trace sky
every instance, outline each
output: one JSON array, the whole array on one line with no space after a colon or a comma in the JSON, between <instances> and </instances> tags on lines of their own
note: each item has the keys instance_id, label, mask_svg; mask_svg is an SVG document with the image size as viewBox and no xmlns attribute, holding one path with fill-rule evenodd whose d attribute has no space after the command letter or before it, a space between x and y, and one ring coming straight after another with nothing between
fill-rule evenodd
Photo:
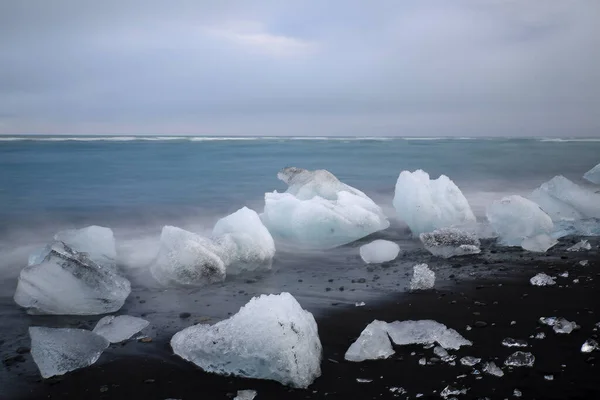
<instances>
[{"instance_id":1,"label":"sky","mask_svg":"<svg viewBox=\"0 0 600 400\"><path fill-rule=\"evenodd\" d=\"M237 0L143 0L4 0L0 2L0 134L125 134L196 135L519 136L600 137L600 0L392 0Z\"/></svg>"}]
</instances>

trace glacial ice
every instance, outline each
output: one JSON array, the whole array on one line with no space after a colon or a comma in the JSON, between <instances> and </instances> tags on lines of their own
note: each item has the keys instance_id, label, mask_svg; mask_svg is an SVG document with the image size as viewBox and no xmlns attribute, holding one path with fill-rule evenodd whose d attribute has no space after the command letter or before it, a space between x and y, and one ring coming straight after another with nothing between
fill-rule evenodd
<instances>
[{"instance_id":1,"label":"glacial ice","mask_svg":"<svg viewBox=\"0 0 600 400\"><path fill-rule=\"evenodd\" d=\"M415 237L422 233L431 232L437 229L475 222L475 217L468 202L458 187L447 176L443 175L436 179L430 179L429 175L421 169L413 172L401 171L396 184L393 204L399 217L408 225Z\"/></svg>"},{"instance_id":2,"label":"glacial ice","mask_svg":"<svg viewBox=\"0 0 600 400\"><path fill-rule=\"evenodd\" d=\"M62 375L68 372L81 368L89 366L96 362L102 353L109 345L109 341L95 333L86 330L78 329L58 329L42 327L30 327L29 332L31 339L31 353L34 361L38 367L43 378L47 378L58 375Z\"/></svg>"},{"instance_id":3,"label":"glacial ice","mask_svg":"<svg viewBox=\"0 0 600 400\"><path fill-rule=\"evenodd\" d=\"M116 244L113 231L109 228L98 226L90 226L80 229L75 229L58 232L54 237L55 240L66 244L75 251L87 254L88 258L100 265L107 266L115 266L117 257L116 248Z\"/></svg>"},{"instance_id":4,"label":"glacial ice","mask_svg":"<svg viewBox=\"0 0 600 400\"><path fill-rule=\"evenodd\" d=\"M121 315L119 316L106 316L100 319L93 330L93 332L107 339L111 343L119 343L128 339L148 326L149 322L141 318L125 315Z\"/></svg>"},{"instance_id":5,"label":"glacial ice","mask_svg":"<svg viewBox=\"0 0 600 400\"><path fill-rule=\"evenodd\" d=\"M425 290L433 288L435 281L435 273L429 269L427 264L418 264L413 267L413 275L410 284L410 289L414 291L415 290Z\"/></svg>"},{"instance_id":6,"label":"glacial ice","mask_svg":"<svg viewBox=\"0 0 600 400\"><path fill-rule=\"evenodd\" d=\"M451 386L446 386L440 393L440 397L447 399L451 396L465 395L467 393L468 389L465 388L461 389L457 389Z\"/></svg>"},{"instance_id":7,"label":"glacial ice","mask_svg":"<svg viewBox=\"0 0 600 400\"><path fill-rule=\"evenodd\" d=\"M566 178L559 175L544 183L536 190L532 196L543 203L539 205L548 208L551 215L556 220L565 219L600 218L600 194L586 188L578 185Z\"/></svg>"},{"instance_id":8,"label":"glacial ice","mask_svg":"<svg viewBox=\"0 0 600 400\"><path fill-rule=\"evenodd\" d=\"M481 358L477 358L472 356L464 356L466 357L462 357L460 360L461 365L471 367L481 362Z\"/></svg>"},{"instance_id":9,"label":"glacial ice","mask_svg":"<svg viewBox=\"0 0 600 400\"><path fill-rule=\"evenodd\" d=\"M518 195L512 195L493 202L487 210L486 214L489 221L492 226L498 234L501 244L509 246L520 246L524 239L536 236L542 234L550 234L553 229L553 223L551 219L537 204Z\"/></svg>"},{"instance_id":10,"label":"glacial ice","mask_svg":"<svg viewBox=\"0 0 600 400\"><path fill-rule=\"evenodd\" d=\"M30 314L92 315L114 312L122 307L131 290L130 282L122 276L113 268L98 264L88 258L86 254L77 252L62 242L54 242L42 262L27 266L21 271L14 297L15 302L28 310Z\"/></svg>"},{"instance_id":11,"label":"glacial ice","mask_svg":"<svg viewBox=\"0 0 600 400\"><path fill-rule=\"evenodd\" d=\"M589 339L585 341L581 347L581 352L584 353L589 353L596 350L600 349L598 342L593 339Z\"/></svg>"},{"instance_id":12,"label":"glacial ice","mask_svg":"<svg viewBox=\"0 0 600 400\"><path fill-rule=\"evenodd\" d=\"M598 164L583 175L583 178L587 180L592 183L600 185L600 164Z\"/></svg>"},{"instance_id":13,"label":"glacial ice","mask_svg":"<svg viewBox=\"0 0 600 400\"><path fill-rule=\"evenodd\" d=\"M504 376L504 373L501 368L496 365L493 361L491 361L485 363L482 369L483 372L493 376L500 377Z\"/></svg>"},{"instance_id":14,"label":"glacial ice","mask_svg":"<svg viewBox=\"0 0 600 400\"><path fill-rule=\"evenodd\" d=\"M554 331L559 334L570 334L574 330L579 328L575 322L569 321L564 318L560 317L540 317L539 320L540 323L553 327Z\"/></svg>"},{"instance_id":15,"label":"glacial ice","mask_svg":"<svg viewBox=\"0 0 600 400\"><path fill-rule=\"evenodd\" d=\"M252 400L257 396L257 392L254 390L239 390L238 389L236 397L232 400Z\"/></svg>"},{"instance_id":16,"label":"glacial ice","mask_svg":"<svg viewBox=\"0 0 600 400\"><path fill-rule=\"evenodd\" d=\"M435 256L447 259L451 257L480 253L480 242L476 235L454 228L442 228L429 233L421 233L419 236L420 240L428 251Z\"/></svg>"},{"instance_id":17,"label":"glacial ice","mask_svg":"<svg viewBox=\"0 0 600 400\"><path fill-rule=\"evenodd\" d=\"M502 345L506 347L526 347L529 345L528 344L525 340L521 339L506 338L502 340Z\"/></svg>"},{"instance_id":18,"label":"glacial ice","mask_svg":"<svg viewBox=\"0 0 600 400\"><path fill-rule=\"evenodd\" d=\"M578 236L600 236L600 219L596 218L589 218L591 219L575 220L562 220L555 223L555 228L552 236L555 238L559 238L571 235Z\"/></svg>"},{"instance_id":19,"label":"glacial ice","mask_svg":"<svg viewBox=\"0 0 600 400\"><path fill-rule=\"evenodd\" d=\"M299 388L307 388L321 373L320 365L322 350L315 320L311 313L302 309L294 297L288 293L282 293L278 295L263 295L252 299L233 316L211 326L202 324L191 326L175 334L170 342L175 353L185 359L194 363L206 371L220 374L272 380Z\"/></svg>"},{"instance_id":20,"label":"glacial ice","mask_svg":"<svg viewBox=\"0 0 600 400\"><path fill-rule=\"evenodd\" d=\"M437 343L441 346L446 349L458 350L462 346L469 346L473 344L463 337L455 330L447 327L443 324L432 320L408 320L404 321L396 321L388 324L387 331L393 342L397 345L422 344L430 344Z\"/></svg>"},{"instance_id":21,"label":"glacial ice","mask_svg":"<svg viewBox=\"0 0 600 400\"><path fill-rule=\"evenodd\" d=\"M527 238L522 241L521 246L523 249L532 252L538 252L542 253L546 251L558 243L556 239L546 234L542 234Z\"/></svg>"},{"instance_id":22,"label":"glacial ice","mask_svg":"<svg viewBox=\"0 0 600 400\"><path fill-rule=\"evenodd\" d=\"M535 357L531 353L527 352L517 351L512 354L505 360L504 365L512 367L533 367L535 361Z\"/></svg>"},{"instance_id":23,"label":"glacial ice","mask_svg":"<svg viewBox=\"0 0 600 400\"><path fill-rule=\"evenodd\" d=\"M368 264L377 264L392 261L397 257L400 251L400 247L396 243L385 240L376 240L368 244L361 246L359 250L360 255L363 261Z\"/></svg>"},{"instance_id":24,"label":"glacial ice","mask_svg":"<svg viewBox=\"0 0 600 400\"><path fill-rule=\"evenodd\" d=\"M554 279L550 276L544 273L540 273L530 278L530 284L534 286L548 286L555 285L556 283Z\"/></svg>"},{"instance_id":25,"label":"glacial ice","mask_svg":"<svg viewBox=\"0 0 600 400\"><path fill-rule=\"evenodd\" d=\"M573 252L576 251L580 251L591 250L591 246L588 240L581 240L581 241L574 245L568 248L567 251Z\"/></svg>"},{"instance_id":26,"label":"glacial ice","mask_svg":"<svg viewBox=\"0 0 600 400\"><path fill-rule=\"evenodd\" d=\"M344 358L348 361L359 362L366 360L383 359L387 358L394 354L394 351L387 333L387 323L382 321L374 320L364 329L359 337L349 348L345 354Z\"/></svg>"},{"instance_id":27,"label":"glacial ice","mask_svg":"<svg viewBox=\"0 0 600 400\"><path fill-rule=\"evenodd\" d=\"M288 167L278 172L278 178L288 184L288 190L283 193L274 192L265 194L265 207L261 219L272 235L278 240L306 248L331 248L346 244L388 227L389 223L380 207L362 192L341 182L332 174L325 170L308 171L300 168Z\"/></svg>"}]
</instances>

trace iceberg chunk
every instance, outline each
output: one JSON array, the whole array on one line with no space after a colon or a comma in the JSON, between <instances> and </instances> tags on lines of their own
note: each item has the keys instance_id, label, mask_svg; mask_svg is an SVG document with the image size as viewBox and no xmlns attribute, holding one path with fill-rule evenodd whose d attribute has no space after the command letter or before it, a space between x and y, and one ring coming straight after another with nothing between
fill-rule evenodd
<instances>
[{"instance_id":1,"label":"iceberg chunk","mask_svg":"<svg viewBox=\"0 0 600 400\"><path fill-rule=\"evenodd\" d=\"M279 240L307 248L331 248L346 244L388 227L389 223L382 210L364 193L341 182L331 173L324 170L310 171L298 168L288 167L279 172L278 177L289 185L287 192L283 193L274 192L265 194L265 207L261 219L273 236Z\"/></svg>"},{"instance_id":2,"label":"iceberg chunk","mask_svg":"<svg viewBox=\"0 0 600 400\"><path fill-rule=\"evenodd\" d=\"M278 295L263 295L252 299L233 316L211 326L202 324L189 327L175 334L170 342L175 354L196 364L207 372L253 378L274 380L284 384L306 389L321 373L320 365L322 349L315 320L311 313L302 309L294 297L288 293L282 293Z\"/></svg>"},{"instance_id":3,"label":"iceberg chunk","mask_svg":"<svg viewBox=\"0 0 600 400\"><path fill-rule=\"evenodd\" d=\"M476 254L480 253L480 242L476 235L453 228L443 228L429 233L421 233L419 237L425 248L432 254L437 257L446 258L471 254Z\"/></svg>"},{"instance_id":4,"label":"iceberg chunk","mask_svg":"<svg viewBox=\"0 0 600 400\"><path fill-rule=\"evenodd\" d=\"M391 261L397 258L401 248L395 243L385 240L376 240L368 244L361 246L359 250L360 255L363 261L368 264L377 264Z\"/></svg>"},{"instance_id":5,"label":"iceberg chunk","mask_svg":"<svg viewBox=\"0 0 600 400\"><path fill-rule=\"evenodd\" d=\"M401 171L396 184L393 204L399 217L407 224L415 236L427 232L431 232L437 229L470 223L475 223L476 219L468 202L458 187L447 176L442 175L437 179L430 179L429 175L421 169L413 172Z\"/></svg>"},{"instance_id":6,"label":"iceberg chunk","mask_svg":"<svg viewBox=\"0 0 600 400\"><path fill-rule=\"evenodd\" d=\"M95 333L107 339L111 343L119 343L131 338L135 334L139 332L148 326L149 322L141 318L125 315L119 316L106 316L99 320L93 331Z\"/></svg>"},{"instance_id":7,"label":"iceberg chunk","mask_svg":"<svg viewBox=\"0 0 600 400\"><path fill-rule=\"evenodd\" d=\"M485 363L482 369L483 372L493 376L500 377L504 376L504 373L501 368L496 365L492 360L491 362L489 362Z\"/></svg>"},{"instance_id":8,"label":"iceberg chunk","mask_svg":"<svg viewBox=\"0 0 600 400\"><path fill-rule=\"evenodd\" d=\"M555 219L565 219L600 218L600 194L578 185L566 178L559 175L541 185L534 193L534 198L538 199L542 198L543 205L541 205L543 209L545 204L548 208L551 201L553 205L549 212L552 213Z\"/></svg>"},{"instance_id":9,"label":"iceberg chunk","mask_svg":"<svg viewBox=\"0 0 600 400\"><path fill-rule=\"evenodd\" d=\"M69 247L78 252L87 254L88 258L100 265L115 266L117 257L115 240L112 229L99 226L90 226L80 229L65 230L57 233L53 238L57 241L65 242Z\"/></svg>"},{"instance_id":10,"label":"iceberg chunk","mask_svg":"<svg viewBox=\"0 0 600 400\"><path fill-rule=\"evenodd\" d=\"M254 390L239 390L238 389L236 397L232 400L252 400L257 396L257 392Z\"/></svg>"},{"instance_id":11,"label":"iceberg chunk","mask_svg":"<svg viewBox=\"0 0 600 400\"><path fill-rule=\"evenodd\" d=\"M29 332L31 339L31 353L34 361L38 367L43 378L47 378L58 375L62 375L68 372L94 364L98 359L102 353L109 345L108 340L90 331L79 329L59 329L40 327L30 327Z\"/></svg>"},{"instance_id":12,"label":"iceberg chunk","mask_svg":"<svg viewBox=\"0 0 600 400\"><path fill-rule=\"evenodd\" d=\"M580 251L591 250L591 246L588 240L581 240L581 241L570 247L566 250L569 251L573 252L576 251Z\"/></svg>"},{"instance_id":13,"label":"iceberg chunk","mask_svg":"<svg viewBox=\"0 0 600 400\"><path fill-rule=\"evenodd\" d=\"M458 350L462 346L469 346L473 343L466 339L453 329L447 327L443 324L432 320L409 320L405 321L396 321L388 324L387 331L393 342L397 345L422 344L432 344L437 343L441 346L446 349Z\"/></svg>"},{"instance_id":14,"label":"iceberg chunk","mask_svg":"<svg viewBox=\"0 0 600 400\"><path fill-rule=\"evenodd\" d=\"M534 286L547 286L556 285L555 278L554 278L544 273L540 273L530 278L530 284Z\"/></svg>"},{"instance_id":15,"label":"iceberg chunk","mask_svg":"<svg viewBox=\"0 0 600 400\"><path fill-rule=\"evenodd\" d=\"M387 323L382 321L375 320L362 331L360 336L349 348L345 354L346 361L359 362L366 360L383 359L387 358L394 354L394 351L387 333Z\"/></svg>"},{"instance_id":16,"label":"iceberg chunk","mask_svg":"<svg viewBox=\"0 0 600 400\"><path fill-rule=\"evenodd\" d=\"M600 164L598 164L590 170L586 172L582 177L592 183L600 185Z\"/></svg>"},{"instance_id":17,"label":"iceberg chunk","mask_svg":"<svg viewBox=\"0 0 600 400\"><path fill-rule=\"evenodd\" d=\"M548 234L552 232L553 228L553 223L551 219L537 204L518 195L512 195L495 202L488 208L486 214L490 223L499 236L500 243L509 246L517 246L521 245L524 239L533 237L542 234Z\"/></svg>"},{"instance_id":18,"label":"iceberg chunk","mask_svg":"<svg viewBox=\"0 0 600 400\"><path fill-rule=\"evenodd\" d=\"M552 247L558 243L558 241L552 237L546 234L541 234L529 238L525 238L521 244L521 247L525 250L532 252L545 252Z\"/></svg>"},{"instance_id":19,"label":"iceberg chunk","mask_svg":"<svg viewBox=\"0 0 600 400\"><path fill-rule=\"evenodd\" d=\"M504 365L512 367L533 367L535 361L535 357L531 353L527 352L517 351L512 354L505 360Z\"/></svg>"},{"instance_id":20,"label":"iceberg chunk","mask_svg":"<svg viewBox=\"0 0 600 400\"><path fill-rule=\"evenodd\" d=\"M85 253L80 253L61 242L57 242L52 245L42 262L25 267L20 274L14 298L15 302L28 310L30 314L93 315L114 312L122 307L131 290L130 282L118 273L115 269L98 264L89 259Z\"/></svg>"},{"instance_id":21,"label":"iceberg chunk","mask_svg":"<svg viewBox=\"0 0 600 400\"><path fill-rule=\"evenodd\" d=\"M429 269L427 264L418 264L413 267L413 276L410 283L410 290L425 290L433 288L435 281L435 273Z\"/></svg>"},{"instance_id":22,"label":"iceberg chunk","mask_svg":"<svg viewBox=\"0 0 600 400\"><path fill-rule=\"evenodd\" d=\"M600 349L600 344L599 346L598 342L593 339L589 339L585 341L581 347L581 352L584 353L590 353L593 351Z\"/></svg>"},{"instance_id":23,"label":"iceberg chunk","mask_svg":"<svg viewBox=\"0 0 600 400\"><path fill-rule=\"evenodd\" d=\"M461 365L471 367L481 362L481 358L477 358L472 356L464 356L466 357L462 357L460 360Z\"/></svg>"}]
</instances>

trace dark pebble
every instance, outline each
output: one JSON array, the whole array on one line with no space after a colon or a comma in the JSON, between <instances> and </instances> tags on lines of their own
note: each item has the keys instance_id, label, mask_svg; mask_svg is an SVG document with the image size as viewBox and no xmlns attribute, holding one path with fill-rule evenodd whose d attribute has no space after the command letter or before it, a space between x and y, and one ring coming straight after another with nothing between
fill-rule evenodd
<instances>
[{"instance_id":1,"label":"dark pebble","mask_svg":"<svg viewBox=\"0 0 600 400\"><path fill-rule=\"evenodd\" d=\"M30 352L30 348L28 347L20 347L15 351L19 354L25 354Z\"/></svg>"},{"instance_id":2,"label":"dark pebble","mask_svg":"<svg viewBox=\"0 0 600 400\"><path fill-rule=\"evenodd\" d=\"M487 326L488 324L486 322L482 321L476 321L474 324L475 327L478 328L482 328Z\"/></svg>"},{"instance_id":3,"label":"dark pebble","mask_svg":"<svg viewBox=\"0 0 600 400\"><path fill-rule=\"evenodd\" d=\"M183 319L189 318L191 315L191 313L187 312L183 312L179 314L179 317Z\"/></svg>"}]
</instances>

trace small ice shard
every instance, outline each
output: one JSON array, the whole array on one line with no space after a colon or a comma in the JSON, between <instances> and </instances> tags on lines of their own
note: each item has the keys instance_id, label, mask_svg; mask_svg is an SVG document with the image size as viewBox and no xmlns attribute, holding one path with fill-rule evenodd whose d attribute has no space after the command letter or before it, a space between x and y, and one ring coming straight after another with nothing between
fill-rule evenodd
<instances>
[{"instance_id":1,"label":"small ice shard","mask_svg":"<svg viewBox=\"0 0 600 400\"><path fill-rule=\"evenodd\" d=\"M54 237L55 240L65 243L72 249L80 253L86 253L87 257L99 265L112 267L116 266L116 244L113 231L109 228L98 226L90 226L80 229L75 229L58 232Z\"/></svg>"},{"instance_id":2,"label":"small ice shard","mask_svg":"<svg viewBox=\"0 0 600 400\"><path fill-rule=\"evenodd\" d=\"M425 290L433 288L435 281L435 273L427 267L429 266L423 263L413 266L413 276L410 283L410 290Z\"/></svg>"},{"instance_id":3,"label":"small ice shard","mask_svg":"<svg viewBox=\"0 0 600 400\"><path fill-rule=\"evenodd\" d=\"M366 360L383 359L387 358L394 354L394 351L387 333L387 323L382 321L375 320L364 329L359 337L349 348L345 354L344 358L348 361L359 362Z\"/></svg>"},{"instance_id":4,"label":"small ice shard","mask_svg":"<svg viewBox=\"0 0 600 400\"><path fill-rule=\"evenodd\" d=\"M558 318L556 317L540 317L539 320L539 322L545 325L552 326L555 324Z\"/></svg>"},{"instance_id":5,"label":"small ice shard","mask_svg":"<svg viewBox=\"0 0 600 400\"><path fill-rule=\"evenodd\" d=\"M553 325L553 329L556 333L561 334L569 334L574 330L578 328L577 324L574 322L569 321L564 318L558 318Z\"/></svg>"},{"instance_id":6,"label":"small ice shard","mask_svg":"<svg viewBox=\"0 0 600 400\"><path fill-rule=\"evenodd\" d=\"M475 235L455 228L442 228L429 233L421 233L419 236L420 240L428 251L435 256L447 259L451 257L480 253L480 241Z\"/></svg>"},{"instance_id":7,"label":"small ice shard","mask_svg":"<svg viewBox=\"0 0 600 400\"><path fill-rule=\"evenodd\" d=\"M511 355L505 360L504 365L511 367L532 367L535 361L535 357L531 353L527 352L517 351Z\"/></svg>"},{"instance_id":8,"label":"small ice shard","mask_svg":"<svg viewBox=\"0 0 600 400\"><path fill-rule=\"evenodd\" d=\"M466 224L475 223L476 219L467 200L454 182L444 175L436 179L430 179L429 175L421 169L413 172L405 171L401 172L396 183L393 204L399 217L408 225L414 236L427 232L431 232L437 229Z\"/></svg>"},{"instance_id":9,"label":"small ice shard","mask_svg":"<svg viewBox=\"0 0 600 400\"><path fill-rule=\"evenodd\" d=\"M358 378L355 380L359 383L370 383L374 380L370 379Z\"/></svg>"},{"instance_id":10,"label":"small ice shard","mask_svg":"<svg viewBox=\"0 0 600 400\"><path fill-rule=\"evenodd\" d=\"M596 350L600 349L598 342L592 339L589 339L585 341L581 347L581 352L584 353L589 353Z\"/></svg>"},{"instance_id":11,"label":"small ice shard","mask_svg":"<svg viewBox=\"0 0 600 400\"><path fill-rule=\"evenodd\" d=\"M251 378L274 380L293 387L306 388L321 374L320 364L322 355L322 349L315 320L311 313L304 310L292 295L284 292L278 295L263 295L252 299L234 315L213 325L198 324L187 328L175 334L171 340L171 346L177 355L196 364L207 372Z\"/></svg>"},{"instance_id":12,"label":"small ice shard","mask_svg":"<svg viewBox=\"0 0 600 400\"><path fill-rule=\"evenodd\" d=\"M592 183L600 185L600 164L598 164L583 175L583 178L587 180Z\"/></svg>"},{"instance_id":13,"label":"small ice shard","mask_svg":"<svg viewBox=\"0 0 600 400\"><path fill-rule=\"evenodd\" d=\"M463 337L455 330L447 327L443 324L432 320L407 320L405 321L396 321L388 324L387 331L394 344L401 345L436 343L446 349L458 350L462 346L469 346L473 344Z\"/></svg>"},{"instance_id":14,"label":"small ice shard","mask_svg":"<svg viewBox=\"0 0 600 400\"><path fill-rule=\"evenodd\" d=\"M361 246L359 250L360 255L363 261L368 264L377 264L392 261L397 257L400 251L400 247L395 243L385 240L376 240L368 244Z\"/></svg>"},{"instance_id":15,"label":"small ice shard","mask_svg":"<svg viewBox=\"0 0 600 400\"><path fill-rule=\"evenodd\" d=\"M535 335L535 339L541 340L546 338L546 334L543 332L539 332Z\"/></svg>"},{"instance_id":16,"label":"small ice shard","mask_svg":"<svg viewBox=\"0 0 600 400\"><path fill-rule=\"evenodd\" d=\"M544 375L544 379L548 381L552 381L554 380L554 376L552 375Z\"/></svg>"},{"instance_id":17,"label":"small ice shard","mask_svg":"<svg viewBox=\"0 0 600 400\"><path fill-rule=\"evenodd\" d=\"M451 386L446 386L440 393L440 397L447 399L451 396L454 396L463 395L467 393L468 389L465 388L461 389L457 389Z\"/></svg>"},{"instance_id":18,"label":"small ice shard","mask_svg":"<svg viewBox=\"0 0 600 400\"><path fill-rule=\"evenodd\" d=\"M132 337L132 336L148 326L149 322L141 318L125 315L119 316L106 316L100 319L93 330L93 332L105 338L112 343L117 343L122 342Z\"/></svg>"},{"instance_id":19,"label":"small ice shard","mask_svg":"<svg viewBox=\"0 0 600 400\"><path fill-rule=\"evenodd\" d=\"M442 359L449 356L449 354L447 350L440 346L436 346L433 351L435 355Z\"/></svg>"},{"instance_id":20,"label":"small ice shard","mask_svg":"<svg viewBox=\"0 0 600 400\"><path fill-rule=\"evenodd\" d=\"M47 378L58 375L62 375L68 372L81 368L89 366L96 362L102 353L109 345L108 340L90 331L79 329L58 329L42 327L30 327L29 332L31 339L31 354L43 378Z\"/></svg>"},{"instance_id":21,"label":"small ice shard","mask_svg":"<svg viewBox=\"0 0 600 400\"><path fill-rule=\"evenodd\" d=\"M490 223L499 236L499 243L508 246L520 246L524 239L533 237L542 234L550 234L553 230L554 226L552 220L536 203L517 195L513 195L494 202L487 210L486 215Z\"/></svg>"},{"instance_id":22,"label":"small ice shard","mask_svg":"<svg viewBox=\"0 0 600 400\"><path fill-rule=\"evenodd\" d=\"M587 266L589 262L588 260L581 260L580 262L579 260L579 265L583 266Z\"/></svg>"},{"instance_id":23,"label":"small ice shard","mask_svg":"<svg viewBox=\"0 0 600 400\"><path fill-rule=\"evenodd\" d=\"M504 376L504 373L500 367L498 367L493 361L491 362L486 362L483 366L482 371L487 374L495 376L500 377Z\"/></svg>"},{"instance_id":24,"label":"small ice shard","mask_svg":"<svg viewBox=\"0 0 600 400\"><path fill-rule=\"evenodd\" d=\"M544 273L539 273L530 279L530 284L534 286L548 286L555 285L556 283L553 278L548 275Z\"/></svg>"},{"instance_id":25,"label":"small ice shard","mask_svg":"<svg viewBox=\"0 0 600 400\"><path fill-rule=\"evenodd\" d=\"M232 400L253 400L257 395L257 391L253 390L239 390L238 389L236 397Z\"/></svg>"},{"instance_id":26,"label":"small ice shard","mask_svg":"<svg viewBox=\"0 0 600 400\"><path fill-rule=\"evenodd\" d=\"M131 291L130 282L118 273L116 268L95 263L84 253L80 253L72 249L63 242L54 242L41 262L25 267L20 274L14 298L17 304L28 309L29 314L82 315L91 315L115 312L121 308Z\"/></svg>"},{"instance_id":27,"label":"small ice shard","mask_svg":"<svg viewBox=\"0 0 600 400\"><path fill-rule=\"evenodd\" d=\"M558 275L561 277L563 278L567 278L569 277L569 273L570 272L566 271Z\"/></svg>"},{"instance_id":28,"label":"small ice shard","mask_svg":"<svg viewBox=\"0 0 600 400\"><path fill-rule=\"evenodd\" d=\"M481 362L481 358L478 358L470 356L464 356L466 357L462 357L460 360L461 365L471 367Z\"/></svg>"},{"instance_id":29,"label":"small ice shard","mask_svg":"<svg viewBox=\"0 0 600 400\"><path fill-rule=\"evenodd\" d=\"M514 389L513 393L513 397L522 397L522 392L518 389Z\"/></svg>"},{"instance_id":30,"label":"small ice shard","mask_svg":"<svg viewBox=\"0 0 600 400\"><path fill-rule=\"evenodd\" d=\"M389 227L389 222L380 207L364 193L339 181L333 174L325 170L312 171L288 166L278 173L278 178L289 185L285 193L265 193L265 206L261 219L272 235L278 240L305 248L332 248L349 243Z\"/></svg>"},{"instance_id":31,"label":"small ice shard","mask_svg":"<svg viewBox=\"0 0 600 400\"><path fill-rule=\"evenodd\" d=\"M521 244L521 247L525 250L532 252L538 252L542 253L546 251L558 243L556 239L552 237L547 234L541 234L529 238L525 238Z\"/></svg>"},{"instance_id":32,"label":"small ice shard","mask_svg":"<svg viewBox=\"0 0 600 400\"><path fill-rule=\"evenodd\" d=\"M568 248L567 251L573 252L578 251L582 251L591 250L591 246L588 240L581 240L581 241L574 245Z\"/></svg>"},{"instance_id":33,"label":"small ice shard","mask_svg":"<svg viewBox=\"0 0 600 400\"><path fill-rule=\"evenodd\" d=\"M544 197L547 202L552 202L553 208L548 212L554 214L560 212L554 216L554 220L563 219L571 219L576 220L584 218L600 218L600 195L585 187L576 184L563 176L554 176L550 181L543 184L535 191L540 197ZM544 203L539 205L543 208L548 208L548 204Z\"/></svg>"},{"instance_id":34,"label":"small ice shard","mask_svg":"<svg viewBox=\"0 0 600 400\"><path fill-rule=\"evenodd\" d=\"M365 306L365 302L356 302L355 305L355 307L361 307Z\"/></svg>"},{"instance_id":35,"label":"small ice shard","mask_svg":"<svg viewBox=\"0 0 600 400\"><path fill-rule=\"evenodd\" d=\"M502 340L502 345L506 347L527 347L528 345L527 341L520 339L506 338Z\"/></svg>"},{"instance_id":36,"label":"small ice shard","mask_svg":"<svg viewBox=\"0 0 600 400\"><path fill-rule=\"evenodd\" d=\"M390 386L389 391L394 394L399 395L407 393L407 391L402 387L391 387Z\"/></svg>"},{"instance_id":37,"label":"small ice shard","mask_svg":"<svg viewBox=\"0 0 600 400\"><path fill-rule=\"evenodd\" d=\"M423 366L427 364L426 358L424 357L420 358L418 361L419 365Z\"/></svg>"}]
</instances>

